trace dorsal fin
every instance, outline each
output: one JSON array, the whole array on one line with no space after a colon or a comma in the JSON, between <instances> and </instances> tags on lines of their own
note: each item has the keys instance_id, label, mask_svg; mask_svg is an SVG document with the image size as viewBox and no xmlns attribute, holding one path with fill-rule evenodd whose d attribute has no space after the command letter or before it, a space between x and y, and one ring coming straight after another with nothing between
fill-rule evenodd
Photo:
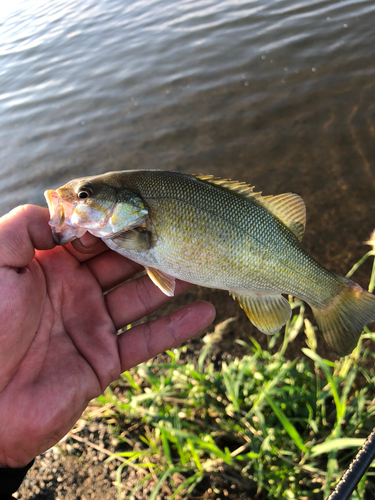
<instances>
[{"instance_id":1,"label":"dorsal fin","mask_svg":"<svg viewBox=\"0 0 375 500\"><path fill-rule=\"evenodd\" d=\"M191 174L196 178L207 183L222 187L240 194L253 198L257 198L261 197L261 192L253 192L254 187L244 182L234 181L226 179L223 179L219 177L215 177L211 175Z\"/></svg>"},{"instance_id":2,"label":"dorsal fin","mask_svg":"<svg viewBox=\"0 0 375 500\"><path fill-rule=\"evenodd\" d=\"M299 195L292 193L285 193L274 196L267 196L259 198L257 201L267 208L287 226L293 233L299 242L301 242L304 233L306 222L306 209L304 201Z\"/></svg>"},{"instance_id":3,"label":"dorsal fin","mask_svg":"<svg viewBox=\"0 0 375 500\"><path fill-rule=\"evenodd\" d=\"M260 192L253 192L254 186L251 186L244 182L235 181L224 179L210 175L192 175L201 181L215 185L232 191L256 201L265 207L286 225L293 233L300 243L304 233L306 221L306 208L303 200L299 195L291 193L286 193L275 196L262 196Z\"/></svg>"}]
</instances>

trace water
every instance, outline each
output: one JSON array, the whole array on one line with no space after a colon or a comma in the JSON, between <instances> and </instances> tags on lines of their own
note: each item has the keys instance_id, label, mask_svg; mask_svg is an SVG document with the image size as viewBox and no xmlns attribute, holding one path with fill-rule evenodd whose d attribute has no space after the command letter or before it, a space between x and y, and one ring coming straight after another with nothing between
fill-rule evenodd
<instances>
[{"instance_id":1,"label":"water","mask_svg":"<svg viewBox=\"0 0 375 500\"><path fill-rule=\"evenodd\" d=\"M21 203L45 204L43 194L44 189L58 186L75 177L129 168L156 168L208 173L248 181L268 195L291 190L302 195L307 205L308 223L304 244L306 249L328 267L343 273L364 251L363 242L375 226L375 5L373 1L283 0L147 0L124 2L120 0L24 0L0 9L0 215Z\"/></svg>"}]
</instances>

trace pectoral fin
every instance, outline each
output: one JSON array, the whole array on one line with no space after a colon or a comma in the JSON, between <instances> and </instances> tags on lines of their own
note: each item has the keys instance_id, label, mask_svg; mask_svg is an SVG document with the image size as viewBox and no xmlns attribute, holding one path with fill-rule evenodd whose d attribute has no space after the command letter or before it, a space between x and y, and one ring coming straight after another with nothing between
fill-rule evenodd
<instances>
[{"instance_id":1,"label":"pectoral fin","mask_svg":"<svg viewBox=\"0 0 375 500\"><path fill-rule=\"evenodd\" d=\"M232 293L230 294L235 298L236 298L242 308L245 312L251 322L262 332L268 334L273 334L280 330L283 325L291 318L291 309L287 300L282 295L240 295Z\"/></svg>"},{"instance_id":2,"label":"pectoral fin","mask_svg":"<svg viewBox=\"0 0 375 500\"><path fill-rule=\"evenodd\" d=\"M151 246L151 234L147 231L140 231L135 229L133 230L129 230L116 235L112 240L118 246L127 250L134 250L149 249Z\"/></svg>"},{"instance_id":3,"label":"pectoral fin","mask_svg":"<svg viewBox=\"0 0 375 500\"><path fill-rule=\"evenodd\" d=\"M159 287L162 292L168 296L173 296L175 288L175 278L170 276L163 272L154 268L146 267L146 271L148 275L155 285Z\"/></svg>"}]
</instances>

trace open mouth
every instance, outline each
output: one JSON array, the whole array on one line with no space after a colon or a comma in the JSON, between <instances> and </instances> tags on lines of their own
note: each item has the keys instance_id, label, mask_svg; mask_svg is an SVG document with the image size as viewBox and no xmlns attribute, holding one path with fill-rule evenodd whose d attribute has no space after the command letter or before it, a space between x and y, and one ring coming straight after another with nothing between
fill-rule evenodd
<instances>
[{"instance_id":1,"label":"open mouth","mask_svg":"<svg viewBox=\"0 0 375 500\"><path fill-rule=\"evenodd\" d=\"M65 219L65 214L62 202L56 190L47 190L44 194L47 202L50 214L50 218L49 225L55 228L59 228L63 226Z\"/></svg>"},{"instance_id":2,"label":"open mouth","mask_svg":"<svg viewBox=\"0 0 375 500\"><path fill-rule=\"evenodd\" d=\"M67 212L67 207L65 207L63 202L56 190L47 190L44 194L47 202L50 214L50 218L49 225L51 226L53 238L56 244L60 245L64 245L84 235L87 229L75 227L70 224L71 209L70 205Z\"/></svg>"}]
</instances>

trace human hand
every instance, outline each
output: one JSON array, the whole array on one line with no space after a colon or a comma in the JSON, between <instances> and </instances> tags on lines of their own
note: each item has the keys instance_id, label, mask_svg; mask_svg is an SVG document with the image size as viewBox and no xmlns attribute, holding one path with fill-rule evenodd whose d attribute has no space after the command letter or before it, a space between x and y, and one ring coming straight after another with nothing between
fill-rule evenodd
<instances>
[{"instance_id":1,"label":"human hand","mask_svg":"<svg viewBox=\"0 0 375 500\"><path fill-rule=\"evenodd\" d=\"M117 337L116 330L155 311L170 299L165 295L145 276L110 290L139 272L143 268L107 248L102 241L88 234L65 247L56 247L48 224L49 214L47 209L30 205L16 208L0 220L0 467L23 467L35 457L55 444L69 431L91 399L101 394L106 387L124 371L192 337L211 323L215 313L212 305L205 302L190 304L169 315L135 327ZM191 284L177 282L176 294L186 290Z\"/></svg>"}]
</instances>

